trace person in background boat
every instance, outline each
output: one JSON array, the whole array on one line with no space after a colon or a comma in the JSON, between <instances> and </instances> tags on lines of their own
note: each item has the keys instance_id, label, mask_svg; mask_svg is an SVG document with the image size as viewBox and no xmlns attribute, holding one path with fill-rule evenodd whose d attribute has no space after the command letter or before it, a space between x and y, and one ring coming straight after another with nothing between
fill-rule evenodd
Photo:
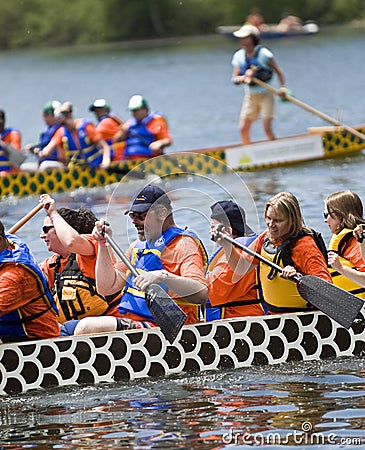
<instances>
[{"instance_id":1,"label":"person in background boat","mask_svg":"<svg viewBox=\"0 0 365 450\"><path fill-rule=\"evenodd\" d=\"M70 102L66 102L55 109L55 114L61 126L56 132L49 143L40 151L38 155L40 159L49 157L56 148L58 151L58 160L63 161L67 164L85 164L94 167L108 168L110 164L110 148L101 135L96 129L92 122L86 119L75 119L73 116L73 107Z\"/></svg>"},{"instance_id":2,"label":"person in background boat","mask_svg":"<svg viewBox=\"0 0 365 450\"><path fill-rule=\"evenodd\" d=\"M232 82L236 85L244 84L245 93L240 116L240 131L243 145L251 144L250 134L253 122L262 116L262 122L265 134L268 140L274 140L275 136L273 131L272 124L275 114L275 103L274 94L270 91L252 82L251 77L253 76L267 83L271 84L273 75L275 72L280 82L281 97L284 98L287 91L285 87L285 78L282 70L276 62L273 53L268 49L260 45L260 33L258 29L251 25L245 25L232 34L239 39L241 49L235 52L232 59L233 72L232 73Z\"/></svg>"},{"instance_id":3,"label":"person in background boat","mask_svg":"<svg viewBox=\"0 0 365 450\"><path fill-rule=\"evenodd\" d=\"M65 160L58 160L58 153L56 147L47 157L39 158L39 151L43 149L51 140L56 132L61 126L54 113L55 109L61 105L60 101L54 100L46 103L45 104L42 109L42 117L46 126L40 135L39 143L35 144L29 144L25 146L24 150L36 155L38 160L37 163L26 162L21 165L21 170L45 170L49 168L61 168L65 167Z\"/></svg>"},{"instance_id":4,"label":"person in background boat","mask_svg":"<svg viewBox=\"0 0 365 450\"><path fill-rule=\"evenodd\" d=\"M254 242L250 244L249 248L260 254L268 260L284 268L280 277L276 270L232 246L232 244L223 239L220 239L217 227L212 228L211 233L213 237L224 249L227 259L238 278L260 264L260 278L264 299L269 313L276 313L300 311L305 311L313 308L299 295L295 283L287 280L299 273L303 275L314 275L332 283L331 275L328 270L325 254L326 250L322 239L321 243L324 248L320 249L318 243L320 238L315 231L305 226L298 200L294 195L288 192L281 192L270 199L265 205L264 218L267 228Z\"/></svg>"},{"instance_id":5,"label":"person in background boat","mask_svg":"<svg viewBox=\"0 0 365 450\"><path fill-rule=\"evenodd\" d=\"M40 264L42 269L47 276L55 299L59 307L60 312L59 321L61 325L70 320L76 320L91 315L117 314L117 308L120 298L120 290L113 291L107 296L100 295L96 289L95 276L95 268L98 246L91 234L97 219L91 210L85 209L74 210L67 208L61 208L57 210L55 201L47 194L40 195L40 201L47 214L44 220L42 232L40 236L44 241L49 251L55 253Z\"/></svg>"},{"instance_id":6,"label":"person in background boat","mask_svg":"<svg viewBox=\"0 0 365 450\"><path fill-rule=\"evenodd\" d=\"M23 341L34 339L51 338L59 336L60 332L57 318L58 310L52 296L45 276L40 268L27 244L14 235L6 233L3 224L0 220L0 343Z\"/></svg>"},{"instance_id":7,"label":"person in background boat","mask_svg":"<svg viewBox=\"0 0 365 450\"><path fill-rule=\"evenodd\" d=\"M15 128L11 127L5 127L6 117L4 110L0 110L0 173L17 172L19 171L17 167L11 162L11 158L8 154L17 150L21 154L21 134L19 130Z\"/></svg>"},{"instance_id":8,"label":"person in background boat","mask_svg":"<svg viewBox=\"0 0 365 450\"><path fill-rule=\"evenodd\" d=\"M257 271L252 271L247 274L242 276L239 280L234 279L234 273L228 262L224 251L222 247L218 246L209 259L207 269L207 276L209 291L209 297L205 309L205 320L208 321L235 317L264 315L265 313L261 305L257 275ZM257 238L257 234L249 227L246 221L244 209L235 202L227 200L215 202L211 207L211 227L222 225L224 226L227 234L241 244L247 246Z\"/></svg>"},{"instance_id":9,"label":"person in background boat","mask_svg":"<svg viewBox=\"0 0 365 450\"><path fill-rule=\"evenodd\" d=\"M144 293L150 284L159 283L168 289L168 293L177 302L187 315L186 324L199 322L200 318L200 305L205 304L208 296L207 282L205 276L206 253L203 244L195 234L177 226L174 221L172 206L169 198L165 191L157 186L147 184L135 197L127 213L141 236L144 232L145 241L137 240L131 245L126 254L140 274L133 279L124 262L113 263L106 243L105 232L112 233L103 220L97 222L93 234L100 246L96 266L96 277L98 291L106 295L116 290L124 289L119 308L119 312L124 315L122 319L110 317L92 317L81 320L74 331L76 335L156 326L152 316L145 302Z\"/></svg>"},{"instance_id":10,"label":"person in background boat","mask_svg":"<svg viewBox=\"0 0 365 450\"><path fill-rule=\"evenodd\" d=\"M297 31L301 31L303 28L303 24L302 20L298 17L293 15L284 15L284 16L280 21L277 26L276 29L281 32L288 33Z\"/></svg>"},{"instance_id":11,"label":"person in background boat","mask_svg":"<svg viewBox=\"0 0 365 450\"><path fill-rule=\"evenodd\" d=\"M250 12L245 21L244 25L250 25L255 27L259 29L260 30L265 30L267 27L265 23L264 19L260 12L258 8L252 8Z\"/></svg>"},{"instance_id":12,"label":"person in background boat","mask_svg":"<svg viewBox=\"0 0 365 450\"><path fill-rule=\"evenodd\" d=\"M348 190L344 190L329 195L325 200L324 220L327 224L332 234L329 246L328 261L331 267L330 270L333 282L337 286L361 298L365 299L365 263L361 253L361 249L356 237L354 235L354 230L359 226L365 226L365 221L363 214L363 205L361 199L355 192Z\"/></svg>"},{"instance_id":13,"label":"person in background boat","mask_svg":"<svg viewBox=\"0 0 365 450\"><path fill-rule=\"evenodd\" d=\"M124 142L114 142L114 137L120 133L123 122L118 116L111 112L111 108L105 99L96 99L89 107L89 111L94 113L98 122L96 128L96 129L111 148L111 161L118 161L123 159L125 144Z\"/></svg>"},{"instance_id":14,"label":"person in background boat","mask_svg":"<svg viewBox=\"0 0 365 450\"><path fill-rule=\"evenodd\" d=\"M122 125L120 134L116 136L115 140L124 140L126 145L124 155L124 159L130 159L147 158L162 155L165 148L171 145L172 141L167 121L165 117L160 113L156 112L150 112L148 102L140 95L133 95L129 100L128 107L134 117Z\"/></svg>"}]
</instances>

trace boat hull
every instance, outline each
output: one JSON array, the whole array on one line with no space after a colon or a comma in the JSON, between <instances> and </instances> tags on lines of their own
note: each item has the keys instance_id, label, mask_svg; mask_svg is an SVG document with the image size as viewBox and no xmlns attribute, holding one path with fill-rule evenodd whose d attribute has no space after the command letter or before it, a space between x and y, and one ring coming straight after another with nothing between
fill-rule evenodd
<instances>
[{"instance_id":1,"label":"boat hull","mask_svg":"<svg viewBox=\"0 0 365 450\"><path fill-rule=\"evenodd\" d=\"M270 141L263 141L246 146L240 145L230 145L185 152L167 153L161 157L151 158L147 160L129 160L114 164L110 169L91 168L86 166L75 166L64 169L55 169L43 171L6 174L0 177L0 199L9 196L21 197L46 193L57 193L71 191L81 187L89 188L104 186L121 181L126 174L141 178L148 174L163 176L198 173L198 174L227 173L232 169L242 171L253 171L317 160L338 157L350 156L362 150L365 146L364 141L344 129L332 127L323 127L318 129L312 128L309 133ZM365 133L365 125L355 127L359 132Z\"/></svg>"},{"instance_id":2,"label":"boat hull","mask_svg":"<svg viewBox=\"0 0 365 450\"><path fill-rule=\"evenodd\" d=\"M184 326L173 346L165 339L159 328L94 335L52 339L32 342L0 345L0 395L19 394L35 389L43 389L66 386L121 382L152 377L219 370L243 369L250 366L279 364L294 361L308 361L351 356L363 356L365 352L365 334L364 309L348 331L320 312L294 313L271 316L241 318Z\"/></svg>"},{"instance_id":3,"label":"boat hull","mask_svg":"<svg viewBox=\"0 0 365 450\"><path fill-rule=\"evenodd\" d=\"M288 31L282 31L275 25L268 26L266 30L260 30L260 38L264 40L280 39L287 38L294 38L310 36L317 34L319 32L319 28L316 24L312 23L308 23L300 29L295 29ZM240 28L240 26L220 26L216 28L216 32L222 35L226 36L235 40L238 39L232 34Z\"/></svg>"}]
</instances>

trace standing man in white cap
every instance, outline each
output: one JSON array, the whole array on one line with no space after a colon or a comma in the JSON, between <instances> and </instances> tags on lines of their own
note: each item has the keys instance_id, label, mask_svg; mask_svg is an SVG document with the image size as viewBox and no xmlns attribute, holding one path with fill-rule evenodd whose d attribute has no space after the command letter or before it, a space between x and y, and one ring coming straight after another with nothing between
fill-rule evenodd
<instances>
[{"instance_id":1,"label":"standing man in white cap","mask_svg":"<svg viewBox=\"0 0 365 450\"><path fill-rule=\"evenodd\" d=\"M120 133L121 127L123 125L123 121L115 114L111 112L111 108L105 99L96 99L89 107L89 111L94 113L98 122L96 126L96 129L111 148L111 161L117 161L123 159L125 144L124 142L115 142L114 137Z\"/></svg>"},{"instance_id":2,"label":"standing man in white cap","mask_svg":"<svg viewBox=\"0 0 365 450\"><path fill-rule=\"evenodd\" d=\"M268 140L274 140L275 136L271 126L275 115L275 101L273 93L254 83L249 78L253 76L265 82L270 83L274 72L277 74L284 97L286 92L284 75L281 69L277 64L271 51L259 44L260 40L260 33L258 29L251 25L245 25L232 34L239 39L241 49L234 53L232 60L233 71L232 76L232 82L237 85L245 84L245 95L240 115L240 129L242 141L244 145L251 143L250 134L252 123L259 118L261 113L264 131Z\"/></svg>"},{"instance_id":3,"label":"standing man in white cap","mask_svg":"<svg viewBox=\"0 0 365 450\"><path fill-rule=\"evenodd\" d=\"M122 126L122 130L118 139L126 141L126 146L124 155L125 159L131 159L146 158L156 156L163 154L164 148L171 145L172 141L168 126L166 119L161 113L155 112L150 112L148 104L145 98L140 95L134 95L129 99L128 108L132 112L133 118L129 120Z\"/></svg>"}]
</instances>

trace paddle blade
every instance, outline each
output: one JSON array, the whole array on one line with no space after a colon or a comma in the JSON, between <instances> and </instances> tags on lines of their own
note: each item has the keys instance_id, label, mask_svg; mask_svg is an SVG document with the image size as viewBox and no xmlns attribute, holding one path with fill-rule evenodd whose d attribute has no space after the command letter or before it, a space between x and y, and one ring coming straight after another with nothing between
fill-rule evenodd
<instances>
[{"instance_id":1,"label":"paddle blade","mask_svg":"<svg viewBox=\"0 0 365 450\"><path fill-rule=\"evenodd\" d=\"M153 284L148 287L146 294L146 301L150 311L155 321L160 327L162 332L168 341L172 344L183 326L187 316L162 287L157 284Z\"/></svg>"},{"instance_id":2,"label":"paddle blade","mask_svg":"<svg viewBox=\"0 0 365 450\"><path fill-rule=\"evenodd\" d=\"M3 148L9 160L14 167L19 168L21 164L25 161L26 157L21 151L19 151L10 145L4 145Z\"/></svg>"},{"instance_id":3,"label":"paddle blade","mask_svg":"<svg viewBox=\"0 0 365 450\"><path fill-rule=\"evenodd\" d=\"M350 328L358 314L364 305L364 301L350 293L316 276L307 275L299 278L297 282L297 288L300 295L318 309L326 314L345 328Z\"/></svg>"}]
</instances>

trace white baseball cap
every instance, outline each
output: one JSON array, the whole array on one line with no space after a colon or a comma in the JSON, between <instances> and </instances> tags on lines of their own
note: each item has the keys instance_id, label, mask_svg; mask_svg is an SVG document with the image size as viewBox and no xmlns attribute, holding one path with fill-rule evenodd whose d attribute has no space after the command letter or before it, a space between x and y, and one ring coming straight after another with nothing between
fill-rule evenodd
<instances>
[{"instance_id":1,"label":"white baseball cap","mask_svg":"<svg viewBox=\"0 0 365 450\"><path fill-rule=\"evenodd\" d=\"M243 25L240 29L234 32L233 35L238 38L245 38L251 35L258 37L260 36L260 32L258 28L254 26L250 25Z\"/></svg>"}]
</instances>

